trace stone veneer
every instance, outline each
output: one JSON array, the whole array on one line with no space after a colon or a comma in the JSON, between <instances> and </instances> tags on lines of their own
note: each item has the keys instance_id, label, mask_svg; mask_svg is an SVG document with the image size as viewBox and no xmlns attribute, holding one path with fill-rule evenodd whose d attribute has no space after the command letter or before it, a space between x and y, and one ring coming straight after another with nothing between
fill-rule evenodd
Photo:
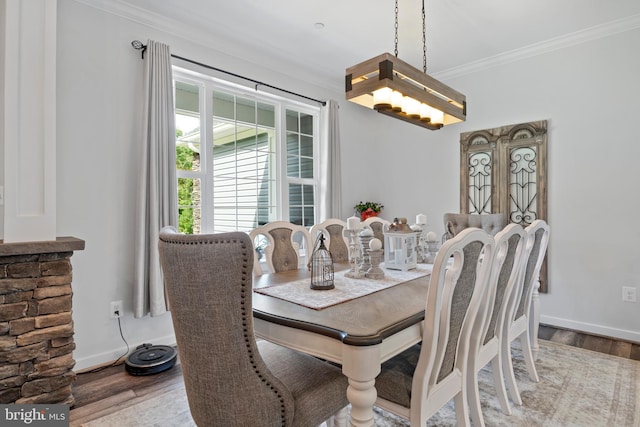
<instances>
[{"instance_id":1,"label":"stone veneer","mask_svg":"<svg viewBox=\"0 0 640 427\"><path fill-rule=\"evenodd\" d=\"M0 403L62 403L72 405L74 401L71 386L75 378L73 352L75 348L72 315L72 268L70 260L74 250L84 250L84 241L71 237L59 237L54 241L11 243L0 243Z\"/></svg>"}]
</instances>

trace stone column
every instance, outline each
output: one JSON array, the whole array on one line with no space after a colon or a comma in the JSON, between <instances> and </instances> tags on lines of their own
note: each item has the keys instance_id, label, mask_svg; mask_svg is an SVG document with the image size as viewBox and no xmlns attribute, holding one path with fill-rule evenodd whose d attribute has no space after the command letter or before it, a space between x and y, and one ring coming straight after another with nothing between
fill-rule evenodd
<instances>
[{"instance_id":1,"label":"stone column","mask_svg":"<svg viewBox=\"0 0 640 427\"><path fill-rule=\"evenodd\" d=\"M72 405L74 401L71 386L75 378L73 352L75 345L73 337L74 331L72 316L72 266L70 260L74 250L84 250L84 241L71 237L60 237L54 241L15 243L0 243L0 403L60 403Z\"/></svg>"}]
</instances>

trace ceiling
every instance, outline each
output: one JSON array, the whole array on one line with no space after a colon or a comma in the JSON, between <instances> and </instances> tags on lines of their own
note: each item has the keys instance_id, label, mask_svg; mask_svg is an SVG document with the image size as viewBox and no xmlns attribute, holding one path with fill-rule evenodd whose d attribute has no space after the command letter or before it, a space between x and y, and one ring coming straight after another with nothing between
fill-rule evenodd
<instances>
[{"instance_id":1,"label":"ceiling","mask_svg":"<svg viewBox=\"0 0 640 427\"><path fill-rule=\"evenodd\" d=\"M285 59L343 84L345 68L386 52L394 53L394 0L179 0L111 0L122 8L151 20L162 20L181 36L190 31L205 45L217 45L223 39L238 45L259 47L257 55L263 54L276 59ZM436 75L472 64L524 51L594 38L640 26L640 0L425 0L426 15L427 73ZM398 57L418 68L422 69L422 37L421 0L399 0ZM78 0L89 3L100 0Z\"/></svg>"}]
</instances>

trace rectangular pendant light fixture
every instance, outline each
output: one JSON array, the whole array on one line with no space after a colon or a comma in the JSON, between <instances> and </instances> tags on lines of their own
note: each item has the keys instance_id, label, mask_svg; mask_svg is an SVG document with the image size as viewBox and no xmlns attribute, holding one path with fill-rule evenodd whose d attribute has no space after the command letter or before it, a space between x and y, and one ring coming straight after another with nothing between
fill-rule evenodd
<instances>
[{"instance_id":1,"label":"rectangular pendant light fixture","mask_svg":"<svg viewBox=\"0 0 640 427\"><path fill-rule=\"evenodd\" d=\"M387 52L378 56L346 69L345 87L347 100L374 109L383 114L393 117L433 130L440 129L442 126L461 122L466 120L466 97L462 94Z\"/></svg>"}]
</instances>

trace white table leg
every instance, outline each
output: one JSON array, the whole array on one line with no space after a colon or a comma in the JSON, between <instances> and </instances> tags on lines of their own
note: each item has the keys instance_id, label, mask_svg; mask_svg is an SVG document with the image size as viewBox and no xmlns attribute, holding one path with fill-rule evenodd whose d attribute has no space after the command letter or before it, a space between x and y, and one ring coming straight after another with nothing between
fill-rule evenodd
<instances>
[{"instance_id":1,"label":"white table leg","mask_svg":"<svg viewBox=\"0 0 640 427\"><path fill-rule=\"evenodd\" d=\"M349 385L347 391L347 398L351 404L350 419L351 426L358 427L369 427L374 426L373 407L377 397L375 386L375 379L380 372L380 350L379 345L371 346L354 346L344 345L342 368L344 374L348 377Z\"/></svg>"},{"instance_id":2,"label":"white table leg","mask_svg":"<svg viewBox=\"0 0 640 427\"><path fill-rule=\"evenodd\" d=\"M539 281L535 281L534 288L532 295L531 312L529 316L529 322L530 340L533 358L535 360L537 359L537 355L539 350L538 335L539 331L540 309L539 291L540 283Z\"/></svg>"}]
</instances>

